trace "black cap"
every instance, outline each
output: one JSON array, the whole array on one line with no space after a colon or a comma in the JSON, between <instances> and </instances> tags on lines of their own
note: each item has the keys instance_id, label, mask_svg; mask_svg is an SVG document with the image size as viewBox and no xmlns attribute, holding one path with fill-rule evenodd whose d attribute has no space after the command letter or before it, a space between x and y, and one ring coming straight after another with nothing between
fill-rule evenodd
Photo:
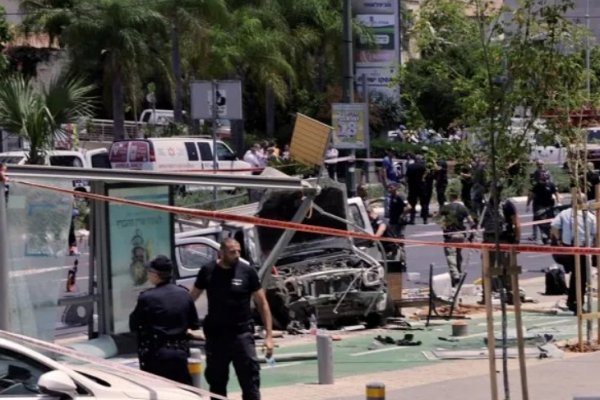
<instances>
[{"instance_id":1,"label":"black cap","mask_svg":"<svg viewBox=\"0 0 600 400\"><path fill-rule=\"evenodd\" d=\"M173 268L173 264L169 257L162 255L158 255L158 256L146 264L146 268L150 270L154 271L158 273L171 273Z\"/></svg>"}]
</instances>

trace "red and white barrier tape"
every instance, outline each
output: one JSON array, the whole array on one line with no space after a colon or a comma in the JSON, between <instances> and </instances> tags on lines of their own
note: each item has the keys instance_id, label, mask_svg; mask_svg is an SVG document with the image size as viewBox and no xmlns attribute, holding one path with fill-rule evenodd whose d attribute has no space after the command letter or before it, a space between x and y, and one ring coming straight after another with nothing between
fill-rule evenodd
<instances>
[{"instance_id":1,"label":"red and white barrier tape","mask_svg":"<svg viewBox=\"0 0 600 400\"><path fill-rule=\"evenodd\" d=\"M231 214L215 211L200 210L181 207L169 206L126 199L90 193L76 191L43 184L24 181L14 181L33 187L60 192L78 197L146 208L171 213L215 220L241 222L265 227L285 230L290 229L303 232L370 240L392 242L400 244L406 244L481 250L485 249L493 251L497 248L495 243L452 243L392 238L377 237L369 234L338 229L256 217ZM513 250L525 253L600 255L600 248L578 247L560 247L533 245L509 244L501 243L498 248L505 253Z\"/></svg>"}]
</instances>

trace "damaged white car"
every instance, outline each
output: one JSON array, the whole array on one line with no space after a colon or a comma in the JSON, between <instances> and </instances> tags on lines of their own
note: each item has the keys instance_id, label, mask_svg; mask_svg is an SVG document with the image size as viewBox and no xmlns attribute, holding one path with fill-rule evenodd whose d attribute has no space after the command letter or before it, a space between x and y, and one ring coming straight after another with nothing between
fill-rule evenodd
<instances>
[{"instance_id":1,"label":"damaged white car","mask_svg":"<svg viewBox=\"0 0 600 400\"><path fill-rule=\"evenodd\" d=\"M384 264L368 253L379 254L363 247L359 248L350 237L336 237L312 233L285 231L291 238L282 238L284 231L280 229L224 222L220 227L222 232L219 238L213 237L215 245L223 237L234 237L242 244L242 257L258 267L273 316L275 329L307 329L314 315L319 326L334 327L350 324L364 323L368 326L377 326L394 310L387 294ZM334 228L346 231L357 230L373 234L363 202L358 198L347 200L344 188L331 183L314 198L308 200L300 192L274 191L265 193L260 203L253 208L248 206L222 211L284 221L292 221L295 217L304 224ZM192 248L193 240L188 233L181 233L176 241L180 276L192 272L193 265L184 265L186 259L198 258L190 252L202 253L203 257L216 257L216 247L212 253L207 251L199 244ZM302 207L306 207L306 213L297 214Z\"/></svg>"}]
</instances>

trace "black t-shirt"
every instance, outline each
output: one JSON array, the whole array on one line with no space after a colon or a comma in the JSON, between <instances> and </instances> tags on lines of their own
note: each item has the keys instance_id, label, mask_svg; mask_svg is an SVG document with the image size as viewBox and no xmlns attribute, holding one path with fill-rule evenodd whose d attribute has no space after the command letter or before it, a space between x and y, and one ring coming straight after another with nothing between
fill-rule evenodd
<instances>
[{"instance_id":1,"label":"black t-shirt","mask_svg":"<svg viewBox=\"0 0 600 400\"><path fill-rule=\"evenodd\" d=\"M467 219L469 215L469 212L463 204L455 202L444 205L440 211L440 215L444 218L444 232L454 232L463 231L466 229L464 223L465 219Z\"/></svg>"},{"instance_id":2,"label":"black t-shirt","mask_svg":"<svg viewBox=\"0 0 600 400\"><path fill-rule=\"evenodd\" d=\"M404 197L400 195L395 195L390 197L389 208L389 218L390 224L395 225L400 225L404 223L403 218L402 218L406 205Z\"/></svg>"},{"instance_id":3,"label":"black t-shirt","mask_svg":"<svg viewBox=\"0 0 600 400\"><path fill-rule=\"evenodd\" d=\"M249 328L252 318L250 304L252 294L261 288L260 282L255 268L238 262L235 266L228 269L218 266L214 261L200 268L194 285L197 289L206 290L208 302L208 312L203 326L215 329L231 329L239 332Z\"/></svg>"},{"instance_id":4,"label":"black t-shirt","mask_svg":"<svg viewBox=\"0 0 600 400\"><path fill-rule=\"evenodd\" d=\"M535 208L541 208L550 207L554 206L554 199L553 195L557 192L555 185L551 182L545 182L539 181L535 183L532 189L533 199L533 204Z\"/></svg>"},{"instance_id":5,"label":"black t-shirt","mask_svg":"<svg viewBox=\"0 0 600 400\"><path fill-rule=\"evenodd\" d=\"M515 242L515 233L512 221L513 216L517 215L516 205L509 200L505 200L497 210L497 215L500 225L499 229L500 231L500 241L506 243L511 243ZM494 211L492 206L488 205L482 221L483 235L483 242L493 242L494 238L494 232L493 217Z\"/></svg>"}]
</instances>

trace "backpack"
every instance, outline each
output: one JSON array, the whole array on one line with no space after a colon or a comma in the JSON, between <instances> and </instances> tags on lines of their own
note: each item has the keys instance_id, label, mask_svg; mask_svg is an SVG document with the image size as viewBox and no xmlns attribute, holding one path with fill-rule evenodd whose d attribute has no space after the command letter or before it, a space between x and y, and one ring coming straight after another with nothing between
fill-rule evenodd
<instances>
[{"instance_id":1,"label":"backpack","mask_svg":"<svg viewBox=\"0 0 600 400\"><path fill-rule=\"evenodd\" d=\"M505 210L508 206L506 201L501 202L499 207L493 207L491 201L486 204L484 215L482 218L481 228L483 229L484 239L487 237L490 241L495 233L494 224L494 219L496 218L499 225L500 241L506 243L512 243L514 240L514 234L505 214Z\"/></svg>"},{"instance_id":2,"label":"backpack","mask_svg":"<svg viewBox=\"0 0 600 400\"><path fill-rule=\"evenodd\" d=\"M567 293L567 287L565 277L565 272L560 268L550 268L545 274L545 295L561 295Z\"/></svg>"}]
</instances>

